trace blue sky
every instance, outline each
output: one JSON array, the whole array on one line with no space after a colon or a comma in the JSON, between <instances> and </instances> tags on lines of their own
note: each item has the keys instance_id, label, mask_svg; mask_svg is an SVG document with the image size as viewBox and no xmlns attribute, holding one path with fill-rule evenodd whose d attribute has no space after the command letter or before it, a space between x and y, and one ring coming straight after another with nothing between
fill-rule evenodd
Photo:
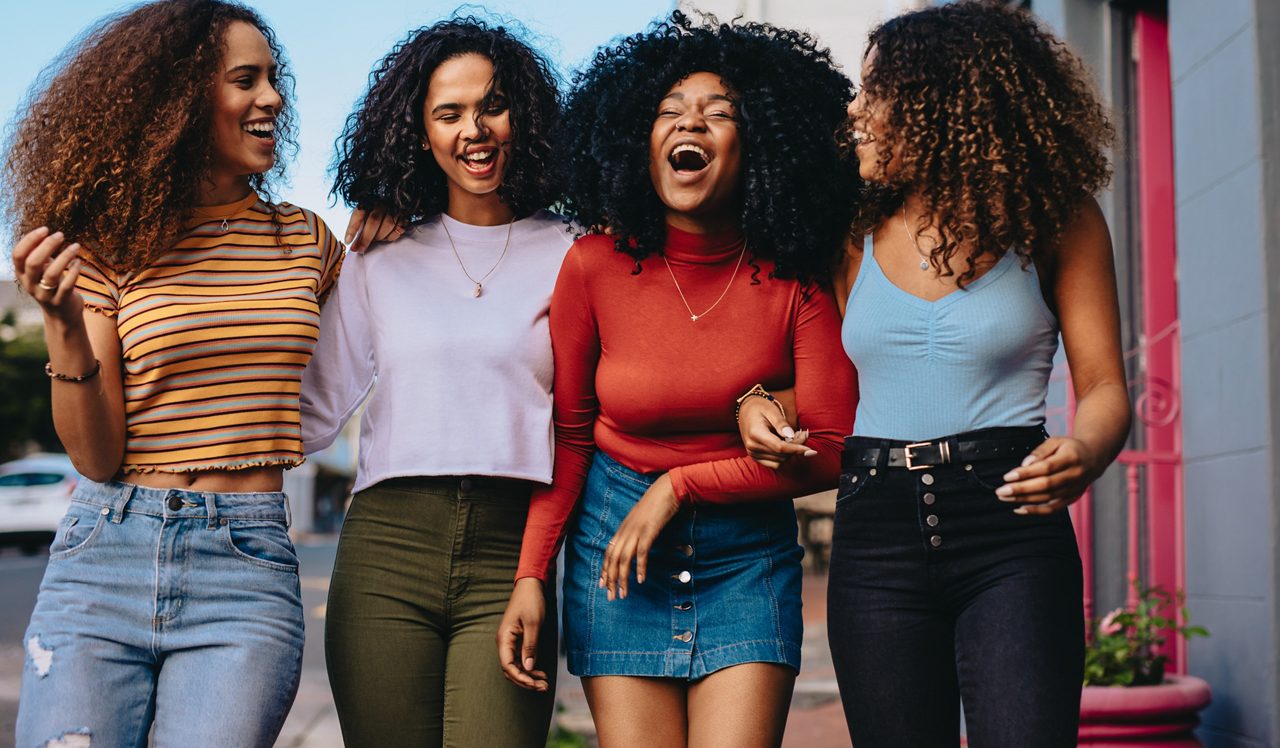
<instances>
[{"instance_id":1,"label":"blue sky","mask_svg":"<svg viewBox=\"0 0 1280 748\"><path fill-rule=\"evenodd\" d=\"M529 30L531 41L566 72L588 59L595 48L613 38L639 30L674 7L674 0L531 0L469 4L423 0L364 0L360 3L323 0L262 0L249 3L266 17L284 43L296 77L297 104L300 117L300 151L290 170L291 185L281 190L284 198L319 212L339 233L345 227L347 211L342 205L329 206L327 169L343 120L364 88L372 65L411 29L431 23L458 10L496 13L519 20ZM0 108L6 127L35 76L82 31L100 17L134 4L96 0L49 0L19 3L6 1L0 31ZM11 274L6 261L0 275Z\"/></svg>"}]
</instances>

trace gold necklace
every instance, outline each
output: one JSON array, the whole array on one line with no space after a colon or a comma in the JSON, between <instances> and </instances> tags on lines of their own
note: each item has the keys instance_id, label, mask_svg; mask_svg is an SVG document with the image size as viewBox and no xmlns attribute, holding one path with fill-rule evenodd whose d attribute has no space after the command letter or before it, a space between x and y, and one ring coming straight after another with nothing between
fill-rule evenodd
<instances>
[{"instance_id":1,"label":"gold necklace","mask_svg":"<svg viewBox=\"0 0 1280 748\"><path fill-rule=\"evenodd\" d=\"M448 228L444 215L441 215L441 224L444 229L454 255L464 275L474 284L473 297L478 299L483 293L483 283L498 267L504 259L508 249L515 217L508 222L508 232L501 255L490 270L478 280L471 276L460 257Z\"/></svg>"},{"instance_id":2,"label":"gold necklace","mask_svg":"<svg viewBox=\"0 0 1280 748\"><path fill-rule=\"evenodd\" d=\"M739 269L745 253L746 245L745 241L730 279L724 290L712 305L701 313L694 313L687 300L677 280L665 255L662 255L665 264L681 299L690 315L690 319L695 322L699 319L707 314L715 308L726 295L734 280Z\"/></svg>"},{"instance_id":3,"label":"gold necklace","mask_svg":"<svg viewBox=\"0 0 1280 748\"><path fill-rule=\"evenodd\" d=\"M922 271L929 269L931 255L923 252L919 244L916 234L909 228L906 217L906 212L904 206L901 216L904 229L907 233L917 253L921 260L919 266Z\"/></svg>"}]
</instances>

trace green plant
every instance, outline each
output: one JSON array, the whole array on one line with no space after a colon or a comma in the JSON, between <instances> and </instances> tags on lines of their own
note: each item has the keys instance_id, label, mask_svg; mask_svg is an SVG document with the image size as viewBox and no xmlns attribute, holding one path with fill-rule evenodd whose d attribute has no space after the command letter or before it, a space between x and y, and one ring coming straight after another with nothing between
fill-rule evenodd
<instances>
[{"instance_id":1,"label":"green plant","mask_svg":"<svg viewBox=\"0 0 1280 748\"><path fill-rule=\"evenodd\" d=\"M1085 661L1084 684L1104 686L1135 686L1160 684L1163 680L1167 656L1162 652L1169 632L1189 639L1195 636L1209 636L1205 627L1191 625L1182 591L1170 592L1160 587L1147 587L1132 579L1137 601L1130 607L1117 609L1100 618L1090 621Z\"/></svg>"},{"instance_id":2,"label":"green plant","mask_svg":"<svg viewBox=\"0 0 1280 748\"><path fill-rule=\"evenodd\" d=\"M546 743L546 748L587 748L588 744L584 737L559 725L554 725Z\"/></svg>"}]
</instances>

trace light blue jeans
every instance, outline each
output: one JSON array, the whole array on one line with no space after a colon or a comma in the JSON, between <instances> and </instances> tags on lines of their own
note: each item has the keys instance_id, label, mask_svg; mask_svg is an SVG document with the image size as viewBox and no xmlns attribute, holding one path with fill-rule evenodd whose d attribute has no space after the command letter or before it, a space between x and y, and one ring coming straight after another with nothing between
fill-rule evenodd
<instances>
[{"instance_id":1,"label":"light blue jeans","mask_svg":"<svg viewBox=\"0 0 1280 748\"><path fill-rule=\"evenodd\" d=\"M213 493L146 488L117 482L101 484L83 479L54 538L47 567L24 641L26 657L16 729L17 748L37 748L47 743L120 747L146 746L150 730L156 747L223 746L241 748L273 745L297 692L305 632L296 554L288 536L285 498L282 493Z\"/></svg>"}]
</instances>

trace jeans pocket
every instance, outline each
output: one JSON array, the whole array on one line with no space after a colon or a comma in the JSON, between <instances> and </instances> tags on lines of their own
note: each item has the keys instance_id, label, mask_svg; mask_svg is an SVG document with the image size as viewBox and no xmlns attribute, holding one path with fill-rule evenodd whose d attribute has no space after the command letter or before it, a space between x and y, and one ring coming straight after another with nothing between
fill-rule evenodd
<instances>
[{"instance_id":1,"label":"jeans pocket","mask_svg":"<svg viewBox=\"0 0 1280 748\"><path fill-rule=\"evenodd\" d=\"M837 506L842 504L862 493L870 485L876 482L879 477L877 468L871 467L860 467L844 471L840 475L836 499Z\"/></svg>"},{"instance_id":2,"label":"jeans pocket","mask_svg":"<svg viewBox=\"0 0 1280 748\"><path fill-rule=\"evenodd\" d=\"M974 487L986 493L994 493L997 489L1005 484L1003 476L1020 464L1021 458L1015 460L1005 459L984 460L976 461L965 466L965 472Z\"/></svg>"},{"instance_id":3,"label":"jeans pocket","mask_svg":"<svg viewBox=\"0 0 1280 748\"><path fill-rule=\"evenodd\" d=\"M73 501L59 524L49 550L49 560L64 559L90 548L98 536L106 520L107 515L103 513L104 507Z\"/></svg>"},{"instance_id":4,"label":"jeans pocket","mask_svg":"<svg viewBox=\"0 0 1280 748\"><path fill-rule=\"evenodd\" d=\"M277 571L297 573L299 564L294 547L283 522L256 520L232 520L222 525L221 532L227 547L233 556L253 565Z\"/></svg>"}]
</instances>

